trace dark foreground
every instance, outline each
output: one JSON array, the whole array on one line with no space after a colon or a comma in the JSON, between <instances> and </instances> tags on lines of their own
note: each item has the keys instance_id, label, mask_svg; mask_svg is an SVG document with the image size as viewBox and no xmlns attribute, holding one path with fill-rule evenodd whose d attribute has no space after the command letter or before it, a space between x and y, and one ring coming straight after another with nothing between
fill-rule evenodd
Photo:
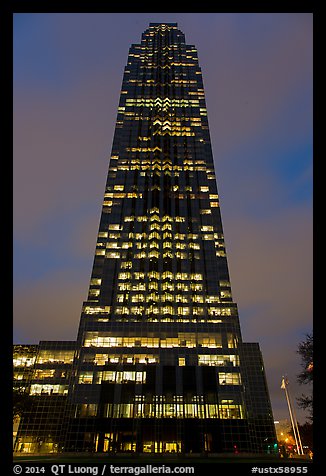
<instances>
[{"instance_id":1,"label":"dark foreground","mask_svg":"<svg viewBox=\"0 0 326 476\"><path fill-rule=\"evenodd\" d=\"M23 455L15 453L13 457L14 463L22 462L27 463L55 463L59 464L64 463L75 463L79 464L88 463L105 463L117 465L120 464L134 465L159 464L174 464L172 465L198 463L202 464L207 463L260 463L265 464L270 463L279 464L294 465L311 464L312 460L306 455L298 457L288 458L281 458L276 455L231 454L230 455L220 454L212 454L206 455L196 454L180 455L166 454L162 455L140 454L129 454L97 453L93 454L85 453L70 453L48 454L33 454Z\"/></svg>"}]
</instances>

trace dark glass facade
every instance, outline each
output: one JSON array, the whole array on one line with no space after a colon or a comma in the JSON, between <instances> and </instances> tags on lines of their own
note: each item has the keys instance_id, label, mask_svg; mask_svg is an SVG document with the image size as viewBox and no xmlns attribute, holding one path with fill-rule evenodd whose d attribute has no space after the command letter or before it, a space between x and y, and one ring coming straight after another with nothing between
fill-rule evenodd
<instances>
[{"instance_id":1,"label":"dark glass facade","mask_svg":"<svg viewBox=\"0 0 326 476\"><path fill-rule=\"evenodd\" d=\"M273 418L259 345L242 343L237 306L232 297L209 131L202 77L195 46L186 44L184 35L175 24L152 24L142 35L141 43L131 45L124 75L88 296L84 303L76 343L69 343L73 357L65 374L60 366L48 379L61 379L62 394L56 396L63 404L58 411L65 422L64 436L57 431L54 444L67 451L124 452L269 452L276 440ZM42 396L42 382L36 387L35 378L43 374L37 363L29 394L36 400L54 402L52 394ZM29 431L23 420L19 428L22 439Z\"/></svg>"}]
</instances>

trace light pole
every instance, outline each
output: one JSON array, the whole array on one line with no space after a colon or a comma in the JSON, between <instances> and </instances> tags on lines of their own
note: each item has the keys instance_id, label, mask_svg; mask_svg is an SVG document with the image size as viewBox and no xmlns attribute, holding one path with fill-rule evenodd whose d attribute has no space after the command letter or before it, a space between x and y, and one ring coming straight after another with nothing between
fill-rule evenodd
<instances>
[{"instance_id":1,"label":"light pole","mask_svg":"<svg viewBox=\"0 0 326 476\"><path fill-rule=\"evenodd\" d=\"M295 440L299 455L303 455L304 454L301 441L300 435L296 418L293 406L290 397L288 389L289 382L287 378L283 376L282 379L281 388L285 390L285 393L288 405L291 422Z\"/></svg>"}]
</instances>

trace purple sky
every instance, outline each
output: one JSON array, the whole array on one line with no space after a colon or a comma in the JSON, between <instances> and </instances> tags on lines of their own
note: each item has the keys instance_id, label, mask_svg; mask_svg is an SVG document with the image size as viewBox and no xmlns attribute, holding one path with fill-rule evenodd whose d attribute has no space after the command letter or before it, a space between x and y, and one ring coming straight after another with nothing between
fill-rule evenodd
<instances>
[{"instance_id":1,"label":"purple sky","mask_svg":"<svg viewBox=\"0 0 326 476\"><path fill-rule=\"evenodd\" d=\"M14 14L14 339L14 343L36 343L40 340L72 340L76 338L82 302L86 299L94 253L123 73L131 43L139 43L142 33L151 22L176 22L185 35L187 43L197 46L200 65L202 69L233 296L238 305L244 342L259 342L262 349L275 419L289 418L284 392L280 387L282 375L288 375L292 399L309 389L296 385L296 376L301 369L296 346L312 328L312 14L298 13L140 13ZM305 414L297 408L298 421L304 422Z\"/></svg>"}]
</instances>

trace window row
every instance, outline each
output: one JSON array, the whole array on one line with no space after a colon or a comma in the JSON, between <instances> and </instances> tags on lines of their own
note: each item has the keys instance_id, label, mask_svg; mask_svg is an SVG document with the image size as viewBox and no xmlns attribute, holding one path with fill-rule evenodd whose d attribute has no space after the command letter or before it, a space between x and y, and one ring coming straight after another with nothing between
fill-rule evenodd
<instances>
[{"instance_id":1,"label":"window row","mask_svg":"<svg viewBox=\"0 0 326 476\"><path fill-rule=\"evenodd\" d=\"M243 405L231 403L227 404L214 404L192 403L118 403L114 404L110 403L105 405L104 413L104 417L109 418L199 418L203 419L207 418L226 419L244 419L244 414ZM75 417L89 417L96 416L98 408L96 404L79 404L75 412Z\"/></svg>"},{"instance_id":2,"label":"window row","mask_svg":"<svg viewBox=\"0 0 326 476\"><path fill-rule=\"evenodd\" d=\"M118 283L118 287L119 291L133 291L152 290L150 289L158 290L160 285L162 291L168 290L172 291L176 290L187 291L202 291L204 286L200 283L184 283L176 282L178 283L170 282L165 282L151 281L147 283L136 283L136 284L128 282ZM206 303L220 302L218 296L207 296L206 299Z\"/></svg>"},{"instance_id":3,"label":"window row","mask_svg":"<svg viewBox=\"0 0 326 476\"><path fill-rule=\"evenodd\" d=\"M210 348L222 348L222 335L215 333L198 333L197 335L194 333L188 333L181 334L177 337L169 337L165 338L159 337L143 337L139 336L129 337L102 335L98 332L86 332L83 345L86 347L154 347L168 348L177 347L184 347L193 348L198 346ZM228 347L234 347L235 341L233 334L228 333L227 335Z\"/></svg>"},{"instance_id":4,"label":"window row","mask_svg":"<svg viewBox=\"0 0 326 476\"><path fill-rule=\"evenodd\" d=\"M101 366L103 365L110 364L124 363L125 364L150 364L159 363L159 356L151 354L132 354L134 355L127 354L123 355L119 354L96 354L94 355L85 355L83 361L85 363L90 363Z\"/></svg>"},{"instance_id":5,"label":"window row","mask_svg":"<svg viewBox=\"0 0 326 476\"><path fill-rule=\"evenodd\" d=\"M67 395L68 393L68 385L50 384L32 384L30 390L30 395L34 396L39 395Z\"/></svg>"},{"instance_id":6,"label":"window row","mask_svg":"<svg viewBox=\"0 0 326 476\"><path fill-rule=\"evenodd\" d=\"M159 356L151 354L117 354L97 353L95 354L86 354L83 359L83 362L93 364L99 366L104 366L104 365L121 363L128 364L154 364L160 362ZM203 366L219 366L232 367L240 365L239 356L234 354L228 355L224 354L224 355L207 354L205 355L198 355L198 365Z\"/></svg>"},{"instance_id":7,"label":"window row","mask_svg":"<svg viewBox=\"0 0 326 476\"><path fill-rule=\"evenodd\" d=\"M203 316L207 314L209 316L228 316L232 315L232 311L230 308L210 307L180 307L182 306L175 307L167 305L165 306L160 306L150 305L148 306L134 306L130 307L124 306L119 306L114 309L114 313L117 315L127 315L125 316L134 315L163 315L186 316L190 315L197 316ZM157 303L162 299L157 294L155 297L146 299L150 302ZM180 302L187 302L187 297L176 296L176 299ZM145 291L145 287L140 289Z\"/></svg>"},{"instance_id":8,"label":"window row","mask_svg":"<svg viewBox=\"0 0 326 476\"><path fill-rule=\"evenodd\" d=\"M117 302L125 302L125 301L133 303L146 302L153 300L157 302L170 302L199 303L203 304L212 303L220 303L220 296L205 296L201 294L178 294L164 293L159 295L156 293L148 293L150 294L140 293L130 295L126 293L124 294L117 294L116 299ZM150 283L155 285L152 287L148 285L148 290L158 290L158 282ZM176 285L176 289L186 290L184 285L183 287L180 282L180 286ZM226 297L228 292L229 291L221 291L221 297ZM188 286L188 289L195 290L196 285ZM202 285L199 285L200 289L202 291Z\"/></svg>"},{"instance_id":9,"label":"window row","mask_svg":"<svg viewBox=\"0 0 326 476\"><path fill-rule=\"evenodd\" d=\"M78 376L78 384L101 384L102 381L114 383L119 384L135 382L137 384L146 383L146 372L124 371L102 371L94 373L90 371L81 371Z\"/></svg>"},{"instance_id":10,"label":"window row","mask_svg":"<svg viewBox=\"0 0 326 476\"><path fill-rule=\"evenodd\" d=\"M35 362L36 356L19 355L15 355L13 359L13 366L16 367L28 367L33 366Z\"/></svg>"},{"instance_id":11,"label":"window row","mask_svg":"<svg viewBox=\"0 0 326 476\"><path fill-rule=\"evenodd\" d=\"M69 364L73 362L74 354L74 350L65 351L61 350L56 351L54 350L40 350L37 357L37 362L38 364L47 363L52 363Z\"/></svg>"},{"instance_id":12,"label":"window row","mask_svg":"<svg viewBox=\"0 0 326 476\"><path fill-rule=\"evenodd\" d=\"M142 272L133 272L135 273L127 272L123 272L119 273L118 278L119 280L136 279L145 279L145 276L150 279L155 279L159 280L166 279L182 280L195 281L199 281L203 280L203 275L200 273L191 273L181 272L173 273L170 271L165 271L161 273L157 271L149 271L148 273Z\"/></svg>"},{"instance_id":13,"label":"window row","mask_svg":"<svg viewBox=\"0 0 326 476\"><path fill-rule=\"evenodd\" d=\"M117 384L121 384L134 382L138 384L146 383L146 372L140 371L99 371L95 372L89 371L81 371L78 375L78 384L100 384L105 381ZM218 372L218 379L219 385L241 385L241 376L239 372Z\"/></svg>"}]
</instances>

